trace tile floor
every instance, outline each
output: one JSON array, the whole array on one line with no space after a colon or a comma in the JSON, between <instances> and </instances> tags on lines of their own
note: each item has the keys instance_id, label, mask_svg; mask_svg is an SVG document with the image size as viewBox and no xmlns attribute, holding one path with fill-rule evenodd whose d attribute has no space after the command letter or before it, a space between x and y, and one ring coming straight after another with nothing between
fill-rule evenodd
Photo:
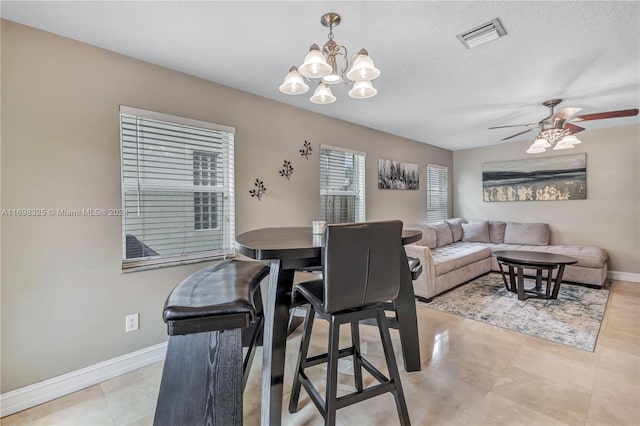
<instances>
[{"instance_id":1,"label":"tile floor","mask_svg":"<svg viewBox=\"0 0 640 426\"><path fill-rule=\"evenodd\" d=\"M407 374L401 367L401 377L413 425L640 425L640 284L614 281L595 351L591 353L433 310L423 306L418 307L423 370ZM157 363L22 412L1 419L1 425L151 425L163 364ZM338 411L338 425L392 425L399 424L392 396L387 394ZM244 399L244 425L258 425L260 404L260 354L258 352ZM298 414L291 414L283 407L283 425L320 425L323 420L302 390ZM361 326L362 348L375 365L385 365L375 327ZM287 404L300 337L298 332L291 336L288 344L285 398ZM320 319L316 324L310 354L319 353L326 344L327 328ZM349 362L340 366L340 392L349 393L352 382ZM310 371L311 380L322 385L324 371L321 365ZM397 331L391 331L399 365L402 365ZM344 328L344 347L348 344L349 330ZM365 384L372 384L374 379L365 377Z\"/></svg>"}]
</instances>

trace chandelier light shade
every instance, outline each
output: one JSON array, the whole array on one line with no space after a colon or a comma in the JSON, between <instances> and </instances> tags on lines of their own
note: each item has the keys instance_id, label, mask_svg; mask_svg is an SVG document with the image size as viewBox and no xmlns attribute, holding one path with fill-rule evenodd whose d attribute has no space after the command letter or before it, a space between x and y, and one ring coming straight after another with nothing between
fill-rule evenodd
<instances>
[{"instance_id":1,"label":"chandelier light shade","mask_svg":"<svg viewBox=\"0 0 640 426\"><path fill-rule=\"evenodd\" d=\"M376 95L377 91L372 85L370 81L366 80L356 81L353 88L348 92L349 96L356 99L364 99L372 97Z\"/></svg>"},{"instance_id":2,"label":"chandelier light shade","mask_svg":"<svg viewBox=\"0 0 640 426\"><path fill-rule=\"evenodd\" d=\"M304 94L309 90L309 86L305 83L303 77L299 73L297 67L292 66L289 71L282 85L280 85L279 90L283 93L293 95Z\"/></svg>"},{"instance_id":3,"label":"chandelier light shade","mask_svg":"<svg viewBox=\"0 0 640 426\"><path fill-rule=\"evenodd\" d=\"M366 49L361 49L353 64L351 70L347 74L347 78L352 81L357 81L372 80L380 76L380 71L375 66L372 59L369 57Z\"/></svg>"},{"instance_id":4,"label":"chandelier light shade","mask_svg":"<svg viewBox=\"0 0 640 426\"><path fill-rule=\"evenodd\" d=\"M330 88L324 83L320 83L314 92L313 96L310 99L311 102L317 104L329 104L335 102L337 98L333 94Z\"/></svg>"},{"instance_id":5,"label":"chandelier light shade","mask_svg":"<svg viewBox=\"0 0 640 426\"><path fill-rule=\"evenodd\" d=\"M371 80L378 78L380 74L380 70L376 68L366 49L361 49L352 59L351 69L346 47L339 45L334 41L333 28L341 23L340 15L330 12L321 16L321 24L329 28L328 40L321 49L317 44L312 44L302 64L298 67L291 67L279 89L283 93L291 95L299 95L307 92L309 87L304 81L303 77L309 80L319 80L318 85L310 99L313 104L326 104L335 102L336 98L328 85L343 83L354 87L347 93L354 99L366 99L376 95L377 91L372 85Z\"/></svg>"},{"instance_id":6,"label":"chandelier light shade","mask_svg":"<svg viewBox=\"0 0 640 426\"><path fill-rule=\"evenodd\" d=\"M325 57L316 44L313 44L310 48L309 52L305 58L303 64L298 68L301 75L310 79L319 79L331 73L332 67L327 62Z\"/></svg>"}]
</instances>

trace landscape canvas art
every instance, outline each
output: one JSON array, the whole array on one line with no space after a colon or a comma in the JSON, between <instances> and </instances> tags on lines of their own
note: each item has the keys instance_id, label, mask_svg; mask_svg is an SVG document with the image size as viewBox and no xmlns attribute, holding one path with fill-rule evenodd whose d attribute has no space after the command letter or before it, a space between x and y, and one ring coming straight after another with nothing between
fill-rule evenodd
<instances>
[{"instance_id":1,"label":"landscape canvas art","mask_svg":"<svg viewBox=\"0 0 640 426\"><path fill-rule=\"evenodd\" d=\"M419 169L418 164L402 162L393 160L382 159L378 159L378 189L390 189L415 190L419 189Z\"/></svg>"},{"instance_id":2,"label":"landscape canvas art","mask_svg":"<svg viewBox=\"0 0 640 426\"><path fill-rule=\"evenodd\" d=\"M532 201L573 200L586 199L586 153L522 160L484 163L482 168L483 200L491 202L514 201Z\"/></svg>"}]
</instances>

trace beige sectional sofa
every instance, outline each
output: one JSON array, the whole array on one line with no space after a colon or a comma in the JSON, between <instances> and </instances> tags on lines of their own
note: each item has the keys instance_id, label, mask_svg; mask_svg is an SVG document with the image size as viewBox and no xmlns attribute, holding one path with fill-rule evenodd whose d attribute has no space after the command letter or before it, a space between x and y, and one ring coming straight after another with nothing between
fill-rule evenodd
<instances>
[{"instance_id":1,"label":"beige sectional sofa","mask_svg":"<svg viewBox=\"0 0 640 426\"><path fill-rule=\"evenodd\" d=\"M417 243L405 246L407 255L419 259L423 266L423 272L418 279L414 281L414 292L419 299L429 299L458 285L491 271L499 271L499 265L491 253L502 250L519 250L547 252L567 255L578 259L578 264L566 266L562 281L579 283L602 288L606 280L608 269L608 255L606 251L596 247L571 245L550 245L550 229L548 223L524 223L492 221L476 221L468 223L459 217L434 224L422 225L423 238ZM534 276L535 271L527 271Z\"/></svg>"}]
</instances>

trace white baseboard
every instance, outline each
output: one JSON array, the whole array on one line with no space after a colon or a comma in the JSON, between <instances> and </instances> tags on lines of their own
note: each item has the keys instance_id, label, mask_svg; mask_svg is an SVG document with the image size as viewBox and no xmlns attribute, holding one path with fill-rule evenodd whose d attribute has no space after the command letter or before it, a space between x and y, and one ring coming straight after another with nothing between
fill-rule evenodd
<instances>
[{"instance_id":1,"label":"white baseboard","mask_svg":"<svg viewBox=\"0 0 640 426\"><path fill-rule=\"evenodd\" d=\"M629 282L640 283L640 274L615 271L608 271L607 278L614 280L624 281Z\"/></svg>"},{"instance_id":2,"label":"white baseboard","mask_svg":"<svg viewBox=\"0 0 640 426\"><path fill-rule=\"evenodd\" d=\"M15 390L0 394L0 418L32 407L96 384L165 359L167 342L165 342L105 361Z\"/></svg>"}]
</instances>

